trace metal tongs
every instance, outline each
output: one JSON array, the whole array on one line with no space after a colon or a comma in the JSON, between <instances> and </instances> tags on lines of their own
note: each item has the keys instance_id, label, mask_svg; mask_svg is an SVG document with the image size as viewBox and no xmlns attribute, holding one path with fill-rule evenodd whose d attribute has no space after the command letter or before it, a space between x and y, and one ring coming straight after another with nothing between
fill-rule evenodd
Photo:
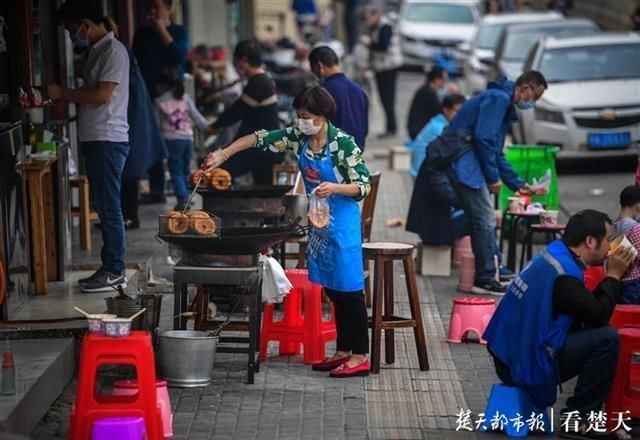
<instances>
[{"instance_id":1,"label":"metal tongs","mask_svg":"<svg viewBox=\"0 0 640 440\"><path fill-rule=\"evenodd\" d=\"M200 184L202 180L205 176L204 165L204 161L203 164L200 168L201 173L197 181L194 186L194 188L184 207L182 211L183 216L185 213L189 208L193 198L199 188Z\"/></svg>"}]
</instances>

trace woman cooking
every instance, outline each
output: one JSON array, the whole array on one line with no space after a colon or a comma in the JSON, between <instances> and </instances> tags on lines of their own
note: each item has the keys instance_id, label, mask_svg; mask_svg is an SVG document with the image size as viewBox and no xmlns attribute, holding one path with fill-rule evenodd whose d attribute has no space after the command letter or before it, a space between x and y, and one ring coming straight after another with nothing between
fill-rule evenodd
<instances>
[{"instance_id":1,"label":"woman cooking","mask_svg":"<svg viewBox=\"0 0 640 440\"><path fill-rule=\"evenodd\" d=\"M306 89L294 99L293 105L297 112L298 121L296 126L274 131L261 130L238 139L225 148L211 153L207 159L208 173L236 154L253 147L278 154L287 150L295 152L299 159L299 168L303 177L307 193L328 201L330 220L324 227L321 221L315 221L312 213L309 231L307 260L310 280L322 286L334 305L337 334L337 351L333 356L313 366L316 371L330 371L330 377L365 376L369 375L367 314L363 293L364 281L360 211L357 203L370 192L369 173L358 147L352 137L329 123L336 110L335 102L327 90L319 86Z\"/></svg>"}]
</instances>

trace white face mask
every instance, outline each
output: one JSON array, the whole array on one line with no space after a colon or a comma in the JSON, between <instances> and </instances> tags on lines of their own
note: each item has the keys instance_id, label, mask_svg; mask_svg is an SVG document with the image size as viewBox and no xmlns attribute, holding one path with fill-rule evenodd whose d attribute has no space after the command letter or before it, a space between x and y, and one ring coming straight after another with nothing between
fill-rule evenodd
<instances>
[{"instance_id":1,"label":"white face mask","mask_svg":"<svg viewBox=\"0 0 640 440\"><path fill-rule=\"evenodd\" d=\"M322 125L316 126L313 122L315 118L308 119L298 118L298 130L305 135L310 136L314 135L318 133L322 127Z\"/></svg>"}]
</instances>

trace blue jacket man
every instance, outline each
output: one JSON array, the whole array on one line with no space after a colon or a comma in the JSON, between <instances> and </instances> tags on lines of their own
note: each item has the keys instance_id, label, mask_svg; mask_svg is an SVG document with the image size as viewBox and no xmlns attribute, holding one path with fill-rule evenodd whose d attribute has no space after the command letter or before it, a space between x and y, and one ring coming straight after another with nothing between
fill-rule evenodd
<instances>
[{"instance_id":1,"label":"blue jacket man","mask_svg":"<svg viewBox=\"0 0 640 440\"><path fill-rule=\"evenodd\" d=\"M332 96L336 103L336 112L331 121L334 125L354 137L357 145L363 152L365 147L365 140L368 133L368 97L360 85L350 79L341 71L338 58L335 52L327 46L321 46L314 49L309 56L310 65L314 74L323 81L322 84Z\"/></svg>"},{"instance_id":2,"label":"blue jacket man","mask_svg":"<svg viewBox=\"0 0 640 440\"><path fill-rule=\"evenodd\" d=\"M490 193L498 193L502 181L513 190L531 194L528 184L518 177L506 160L503 151L505 138L513 121L517 120L514 105L523 110L531 109L547 87L546 81L542 74L536 71L530 71L522 74L514 83L503 78L490 83L486 91L475 96L466 102L449 125L448 130L466 130L472 134L472 148L450 165L449 174L456 193L471 224L471 234L472 246L475 258L475 278L472 293L503 295L506 289L493 279L495 274L494 246L492 242L495 238L496 217Z\"/></svg>"},{"instance_id":3,"label":"blue jacket man","mask_svg":"<svg viewBox=\"0 0 640 440\"><path fill-rule=\"evenodd\" d=\"M578 375L578 381L573 394L567 401L561 415L561 420L573 417L575 421L582 421L576 431L583 435L590 412L599 412L609 392L615 374L619 348L619 337L616 330L609 326L608 322L621 295L621 279L633 260L633 255L627 250L619 250L608 256L611 239L611 220L606 214L591 210L584 210L570 217L563 238L552 243L537 256L532 261L511 284L483 334L494 361L497 375L505 385L523 389L541 410L555 403L558 385ZM602 265L607 257L607 276L592 293L584 285L583 271L590 265Z\"/></svg>"}]
</instances>

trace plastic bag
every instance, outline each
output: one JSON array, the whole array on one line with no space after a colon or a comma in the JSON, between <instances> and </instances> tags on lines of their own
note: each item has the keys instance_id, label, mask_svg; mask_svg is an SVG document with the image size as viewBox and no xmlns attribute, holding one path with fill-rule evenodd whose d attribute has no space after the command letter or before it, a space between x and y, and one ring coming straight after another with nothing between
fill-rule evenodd
<instances>
[{"instance_id":1,"label":"plastic bag","mask_svg":"<svg viewBox=\"0 0 640 440\"><path fill-rule=\"evenodd\" d=\"M280 303L284 300L285 296L290 292L293 286L287 278L283 269L277 260L269 256L261 255L259 260L262 265L262 301L269 304Z\"/></svg>"},{"instance_id":2,"label":"plastic bag","mask_svg":"<svg viewBox=\"0 0 640 440\"><path fill-rule=\"evenodd\" d=\"M315 194L315 190L309 195L309 207L308 212L309 222L316 228L320 229L325 227L329 224L330 218L330 209L328 199L319 197Z\"/></svg>"},{"instance_id":3,"label":"plastic bag","mask_svg":"<svg viewBox=\"0 0 640 440\"><path fill-rule=\"evenodd\" d=\"M533 181L530 187L533 192L538 193L547 194L549 191L551 183L551 169L547 169L546 174L539 178L540 179L533 178Z\"/></svg>"}]
</instances>

